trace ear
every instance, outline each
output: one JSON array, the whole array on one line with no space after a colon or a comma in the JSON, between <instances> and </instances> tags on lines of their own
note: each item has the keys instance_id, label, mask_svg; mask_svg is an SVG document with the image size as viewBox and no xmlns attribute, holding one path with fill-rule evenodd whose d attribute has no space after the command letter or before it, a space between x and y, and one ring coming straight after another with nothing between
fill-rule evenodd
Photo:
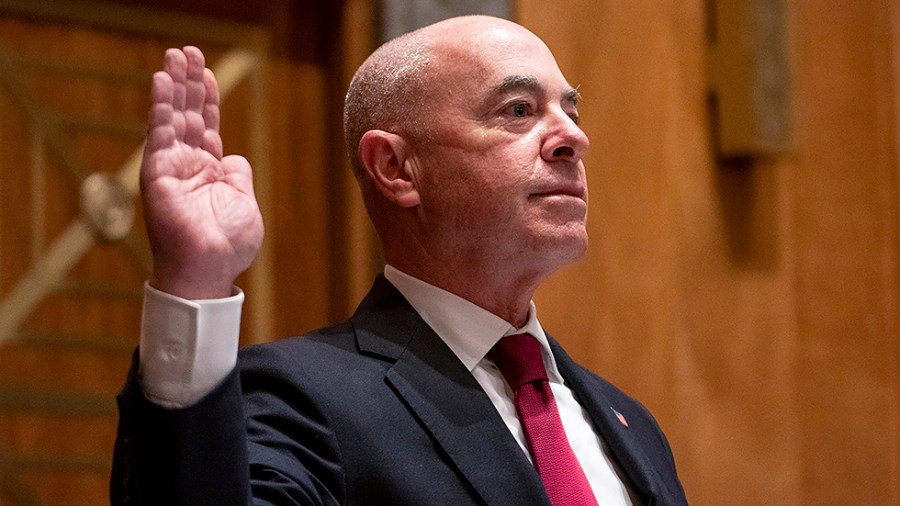
<instances>
[{"instance_id":1,"label":"ear","mask_svg":"<svg viewBox=\"0 0 900 506\"><path fill-rule=\"evenodd\" d=\"M407 141L399 135L380 130L368 130L362 137L359 145L360 159L370 180L375 188L387 199L402 207L414 207L420 203L420 196L412 178L406 169L407 158L409 149Z\"/></svg>"}]
</instances>

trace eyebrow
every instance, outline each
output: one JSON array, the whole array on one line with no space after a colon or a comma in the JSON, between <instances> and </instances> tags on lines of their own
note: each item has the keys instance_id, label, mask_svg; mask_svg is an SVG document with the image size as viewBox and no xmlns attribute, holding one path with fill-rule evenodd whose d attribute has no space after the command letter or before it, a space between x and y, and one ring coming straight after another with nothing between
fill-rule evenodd
<instances>
[{"instance_id":1,"label":"eyebrow","mask_svg":"<svg viewBox=\"0 0 900 506\"><path fill-rule=\"evenodd\" d=\"M536 77L528 75L511 75L504 78L502 82L491 90L490 96L499 96L518 91L537 92L544 93L544 88L540 83ZM571 103L574 107L581 99L581 95L577 88L571 88L562 94L562 101Z\"/></svg>"},{"instance_id":2,"label":"eyebrow","mask_svg":"<svg viewBox=\"0 0 900 506\"><path fill-rule=\"evenodd\" d=\"M543 89L537 78L527 75L511 75L506 77L503 81L492 90L493 94L500 95L516 91L542 91Z\"/></svg>"},{"instance_id":3,"label":"eyebrow","mask_svg":"<svg viewBox=\"0 0 900 506\"><path fill-rule=\"evenodd\" d=\"M582 97L578 89L581 85L572 88L563 94L563 100L567 101L572 103L572 105L577 105L579 101L581 101Z\"/></svg>"}]
</instances>

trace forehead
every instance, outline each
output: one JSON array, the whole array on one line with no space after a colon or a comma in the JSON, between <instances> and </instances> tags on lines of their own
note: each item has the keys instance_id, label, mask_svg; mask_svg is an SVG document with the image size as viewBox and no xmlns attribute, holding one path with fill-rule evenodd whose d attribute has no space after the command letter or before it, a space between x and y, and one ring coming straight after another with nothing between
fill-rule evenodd
<instances>
[{"instance_id":1,"label":"forehead","mask_svg":"<svg viewBox=\"0 0 900 506\"><path fill-rule=\"evenodd\" d=\"M546 91L564 93L571 88L559 68L551 52L540 39L523 28L502 26L466 35L459 34L451 40L443 41L435 47L437 78L446 85L464 88L469 92L500 93L511 91Z\"/></svg>"}]
</instances>

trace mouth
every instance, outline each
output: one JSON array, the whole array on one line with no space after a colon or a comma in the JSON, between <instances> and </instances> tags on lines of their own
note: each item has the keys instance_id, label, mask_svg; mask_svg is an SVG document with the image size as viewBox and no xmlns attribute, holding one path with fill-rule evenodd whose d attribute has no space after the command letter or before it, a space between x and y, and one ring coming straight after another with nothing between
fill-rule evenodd
<instances>
[{"instance_id":1,"label":"mouth","mask_svg":"<svg viewBox=\"0 0 900 506\"><path fill-rule=\"evenodd\" d=\"M586 198L586 191L584 186L580 183L571 183L552 187L548 189L535 192L530 195L533 197L543 198L558 197L570 197L579 199L585 202Z\"/></svg>"}]
</instances>

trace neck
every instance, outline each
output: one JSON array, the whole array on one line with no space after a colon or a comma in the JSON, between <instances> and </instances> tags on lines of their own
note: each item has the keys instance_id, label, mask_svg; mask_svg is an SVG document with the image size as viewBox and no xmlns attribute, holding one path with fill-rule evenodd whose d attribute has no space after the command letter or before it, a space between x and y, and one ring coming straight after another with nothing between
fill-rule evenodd
<instances>
[{"instance_id":1,"label":"neck","mask_svg":"<svg viewBox=\"0 0 900 506\"><path fill-rule=\"evenodd\" d=\"M517 328L526 324L533 294L544 276L516 274L506 269L498 269L496 265L467 264L461 265L444 262L435 262L409 261L402 257L387 256L388 263L406 273L463 298L496 315Z\"/></svg>"}]
</instances>

